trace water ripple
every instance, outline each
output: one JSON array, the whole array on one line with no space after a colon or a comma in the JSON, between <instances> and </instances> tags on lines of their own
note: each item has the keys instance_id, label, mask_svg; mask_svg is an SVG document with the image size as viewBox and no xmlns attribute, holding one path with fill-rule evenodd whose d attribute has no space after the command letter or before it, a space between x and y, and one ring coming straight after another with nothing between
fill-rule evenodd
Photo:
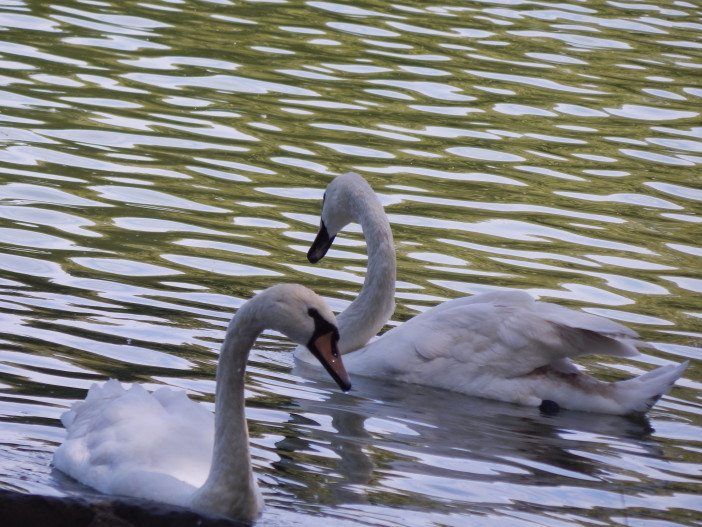
<instances>
[{"instance_id":1,"label":"water ripple","mask_svg":"<svg viewBox=\"0 0 702 527\"><path fill-rule=\"evenodd\" d=\"M581 362L603 378L619 378L685 358L694 360L685 377L644 422L571 413L556 416L420 387L414 389L358 378L350 395L339 394L329 380L293 366L288 343L272 332L264 335L252 353L246 387L254 463L268 504L260 525L305 525L333 520L341 525L695 525L699 514L701 389L698 363L702 316L699 237L702 151L699 6L691 2L526 2L519 0L471 0L458 4L307 1L303 3L161 2L121 3L18 0L0 6L0 107L0 462L0 487L61 495L85 490L50 470L50 456L63 435L58 416L94 382L107 378L180 387L211 408L216 353L230 315L256 291L280 281L302 282L320 292L339 311L357 295L366 271L365 245L355 224L341 233L321 266L309 265L304 255L315 234L323 189L333 175L352 169L367 177L390 215L398 258L397 309L392 326L446 298L509 287L629 324L653 345L634 360L592 358Z\"/></svg>"}]
</instances>

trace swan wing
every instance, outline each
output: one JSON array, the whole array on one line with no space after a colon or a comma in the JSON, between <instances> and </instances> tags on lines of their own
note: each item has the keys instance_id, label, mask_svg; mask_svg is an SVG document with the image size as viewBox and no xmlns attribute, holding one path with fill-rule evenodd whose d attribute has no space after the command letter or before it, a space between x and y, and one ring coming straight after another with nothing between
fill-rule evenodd
<instances>
[{"instance_id":1,"label":"swan wing","mask_svg":"<svg viewBox=\"0 0 702 527\"><path fill-rule=\"evenodd\" d=\"M370 362L374 351L382 351L385 365L393 365L406 373L409 380L415 375L445 375L454 369L479 375L488 374L506 378L525 375L542 366L550 365L565 373L577 371L570 358L594 354L621 356L637 355L637 334L628 328L608 319L534 300L526 292L500 291L447 302L427 311L392 330L365 348L364 358Z\"/></svg>"},{"instance_id":2,"label":"swan wing","mask_svg":"<svg viewBox=\"0 0 702 527\"><path fill-rule=\"evenodd\" d=\"M526 292L514 290L498 290L474 295L455 298L441 303L415 316L412 320L416 320L422 317L432 318L437 317L439 313L445 310L474 305L479 304L491 304L507 306L530 305L534 303L534 299Z\"/></svg>"},{"instance_id":3,"label":"swan wing","mask_svg":"<svg viewBox=\"0 0 702 527\"><path fill-rule=\"evenodd\" d=\"M118 381L110 380L104 385L92 385L85 400L77 402L61 417L67 432L67 438L54 454L54 466L81 482L104 493L145 498L185 506L192 493L204 483L210 467L214 433L214 415L203 406L189 399L184 392L161 388L152 394L137 384L126 390Z\"/></svg>"}]
</instances>

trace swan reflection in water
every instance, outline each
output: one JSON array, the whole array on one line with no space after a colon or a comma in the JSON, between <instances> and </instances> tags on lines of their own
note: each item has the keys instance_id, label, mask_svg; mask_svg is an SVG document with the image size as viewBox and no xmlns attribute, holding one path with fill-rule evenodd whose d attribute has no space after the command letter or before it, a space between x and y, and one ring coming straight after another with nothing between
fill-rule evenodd
<instances>
[{"instance_id":1,"label":"swan reflection in water","mask_svg":"<svg viewBox=\"0 0 702 527\"><path fill-rule=\"evenodd\" d=\"M573 512L592 506L621 507L626 494L640 493L647 477L641 464L640 473L621 478L622 465L631 473L632 455L664 460L664 452L656 440L650 437L653 429L645 416L627 417L568 411L550 416L536 409L471 397L439 389L356 377L351 394L329 393L324 400L295 399L289 403L290 420L286 423L284 438L274 444L281 459L271 464L277 485L300 498L291 503L319 503L324 513L359 519L359 511L373 518L372 505L381 502L398 508L383 507L383 519L391 524L405 525L407 510L415 507L441 514L477 516L476 518L512 516L517 511L543 511L555 506L572 508ZM330 470L309 472L310 467L321 464L318 455L331 456ZM315 376L313 369L299 363L293 371L306 377ZM288 500L281 500L276 506L287 507ZM305 511L314 514L315 505Z\"/></svg>"}]
</instances>

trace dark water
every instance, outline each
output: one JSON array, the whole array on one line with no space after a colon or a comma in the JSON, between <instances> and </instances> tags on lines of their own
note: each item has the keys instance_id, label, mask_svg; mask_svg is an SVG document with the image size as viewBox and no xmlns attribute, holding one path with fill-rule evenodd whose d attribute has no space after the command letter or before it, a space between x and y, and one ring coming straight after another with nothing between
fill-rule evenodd
<instances>
[{"instance_id":1,"label":"dark water","mask_svg":"<svg viewBox=\"0 0 702 527\"><path fill-rule=\"evenodd\" d=\"M256 466L268 505L260 525L317 525L638 526L700 525L702 444L699 350L702 342L702 229L702 8L698 2L569 1L362 2L98 1L9 1L0 6L0 471L0 488L57 495L80 494L86 490L50 469L51 454L64 435L57 417L94 382L107 378L187 388L195 399L212 402L216 354L228 317L255 291L285 280L313 287L340 310L356 295L364 273L365 251L358 229L347 231L321 266L309 266L304 254L316 230L322 190L333 175L352 169L366 176L388 207L398 251L397 322L444 299L500 287L523 288L538 297L628 323L654 346L638 359L587 359L587 369L610 380L642 372L656 365L693 359L685 376L644 422L577 413L548 417L528 409L421 388L357 379L352 395L292 368L289 342L270 336L260 339L250 363L248 409Z\"/></svg>"}]
</instances>

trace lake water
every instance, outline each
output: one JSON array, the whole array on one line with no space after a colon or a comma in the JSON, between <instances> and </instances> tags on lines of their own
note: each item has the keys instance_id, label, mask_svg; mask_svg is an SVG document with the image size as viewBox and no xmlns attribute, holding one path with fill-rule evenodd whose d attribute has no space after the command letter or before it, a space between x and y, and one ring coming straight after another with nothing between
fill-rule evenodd
<instances>
[{"instance_id":1,"label":"lake water","mask_svg":"<svg viewBox=\"0 0 702 527\"><path fill-rule=\"evenodd\" d=\"M212 404L217 353L227 319L254 292L281 281L301 282L321 293L339 310L357 294L364 275L365 249L358 229L349 228L320 266L309 265L304 255L316 231L322 191L333 175L352 170L364 175L381 196L393 226L398 254L397 323L442 300L499 287L521 288L539 298L623 321L654 345L634 360L590 358L581 363L604 379L620 379L667 363L693 359L684 377L644 421L569 412L548 418L537 411L418 387L355 379L355 390L344 396L332 382L294 370L289 341L268 334L259 340L248 370L248 413L256 466L268 506L259 525L502 526L700 526L702 469L702 369L698 360L702 337L702 8L697 1L595 1L327 2L7 0L0 13L0 488L56 495L83 493L86 489L51 470L51 455L64 436L58 416L94 382L108 378L188 389L193 398Z\"/></svg>"}]
</instances>

